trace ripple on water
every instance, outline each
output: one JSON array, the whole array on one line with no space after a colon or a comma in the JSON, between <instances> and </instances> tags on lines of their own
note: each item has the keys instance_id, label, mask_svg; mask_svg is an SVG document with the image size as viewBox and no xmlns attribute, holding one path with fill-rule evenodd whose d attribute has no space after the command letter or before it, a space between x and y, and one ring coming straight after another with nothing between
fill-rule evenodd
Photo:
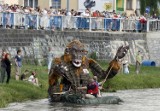
<instances>
[{"instance_id":1,"label":"ripple on water","mask_svg":"<svg viewBox=\"0 0 160 111\"><path fill-rule=\"evenodd\" d=\"M104 93L101 95L108 96L119 96L124 102L118 105L110 105L106 104L96 105L78 105L59 103L54 103L50 104L47 99L45 99L34 101L29 101L22 103L14 103L10 104L7 108L0 109L0 111L159 111L160 109L160 104L159 106L160 100L160 89L145 89L143 90L130 90L118 91L115 93Z\"/></svg>"}]
</instances>

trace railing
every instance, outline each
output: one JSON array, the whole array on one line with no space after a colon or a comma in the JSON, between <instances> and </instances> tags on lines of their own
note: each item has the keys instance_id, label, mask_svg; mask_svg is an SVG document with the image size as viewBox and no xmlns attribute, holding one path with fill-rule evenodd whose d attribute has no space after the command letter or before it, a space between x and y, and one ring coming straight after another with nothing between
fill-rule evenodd
<instances>
[{"instance_id":1,"label":"railing","mask_svg":"<svg viewBox=\"0 0 160 111\"><path fill-rule=\"evenodd\" d=\"M117 19L98 17L91 17L71 16L57 16L41 15L27 14L17 13L13 13L4 12L0 13L0 24L2 27L3 28L14 28L34 29L55 30L64 30L68 29L83 30L96 31L94 30L109 31L130 31L137 32L146 31L144 32L155 31L160 30L160 20L147 20L147 22L143 23L136 19L127 19L117 18Z\"/></svg>"}]
</instances>

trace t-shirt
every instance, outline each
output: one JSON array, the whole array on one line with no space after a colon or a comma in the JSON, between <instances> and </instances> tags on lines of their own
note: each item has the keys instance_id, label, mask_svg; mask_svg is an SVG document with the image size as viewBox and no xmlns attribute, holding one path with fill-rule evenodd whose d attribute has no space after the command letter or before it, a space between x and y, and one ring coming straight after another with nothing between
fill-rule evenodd
<instances>
[{"instance_id":1,"label":"t-shirt","mask_svg":"<svg viewBox=\"0 0 160 111\"><path fill-rule=\"evenodd\" d=\"M15 58L18 65L18 67L22 67L22 56L18 55L16 55Z\"/></svg>"},{"instance_id":2,"label":"t-shirt","mask_svg":"<svg viewBox=\"0 0 160 111\"><path fill-rule=\"evenodd\" d=\"M136 58L136 62L137 60L140 64L142 62L142 58L140 54L137 54Z\"/></svg>"},{"instance_id":3,"label":"t-shirt","mask_svg":"<svg viewBox=\"0 0 160 111\"><path fill-rule=\"evenodd\" d=\"M35 78L32 74L28 79L29 82L35 83Z\"/></svg>"},{"instance_id":4,"label":"t-shirt","mask_svg":"<svg viewBox=\"0 0 160 111\"><path fill-rule=\"evenodd\" d=\"M95 96L97 96L98 92L98 86L96 82L94 82L92 83L87 85L87 94L91 94Z\"/></svg>"}]
</instances>

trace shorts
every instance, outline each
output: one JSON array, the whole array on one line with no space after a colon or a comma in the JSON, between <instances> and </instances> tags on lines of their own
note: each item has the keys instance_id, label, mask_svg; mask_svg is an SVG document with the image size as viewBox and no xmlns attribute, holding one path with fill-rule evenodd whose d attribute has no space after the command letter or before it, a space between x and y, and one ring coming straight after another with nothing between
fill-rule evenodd
<instances>
[{"instance_id":1,"label":"shorts","mask_svg":"<svg viewBox=\"0 0 160 111\"><path fill-rule=\"evenodd\" d=\"M21 75L21 67L16 66L16 75L19 76Z\"/></svg>"}]
</instances>

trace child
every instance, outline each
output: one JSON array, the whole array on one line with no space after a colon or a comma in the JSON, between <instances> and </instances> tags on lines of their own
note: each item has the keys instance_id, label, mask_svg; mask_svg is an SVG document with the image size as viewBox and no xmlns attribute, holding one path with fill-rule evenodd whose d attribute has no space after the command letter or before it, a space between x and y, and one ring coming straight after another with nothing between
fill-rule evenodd
<instances>
[{"instance_id":1,"label":"child","mask_svg":"<svg viewBox=\"0 0 160 111\"><path fill-rule=\"evenodd\" d=\"M129 66L128 61L125 61L123 65L124 73L125 74L129 74Z\"/></svg>"},{"instance_id":2,"label":"child","mask_svg":"<svg viewBox=\"0 0 160 111\"><path fill-rule=\"evenodd\" d=\"M93 98L98 97L98 84L93 80L95 79L89 79L89 84L87 86L87 91L86 98Z\"/></svg>"},{"instance_id":3,"label":"child","mask_svg":"<svg viewBox=\"0 0 160 111\"><path fill-rule=\"evenodd\" d=\"M38 78L36 78L36 72L33 71L31 75L28 79L28 81L32 83L37 86L40 86L41 88L41 85L39 85Z\"/></svg>"},{"instance_id":4,"label":"child","mask_svg":"<svg viewBox=\"0 0 160 111\"><path fill-rule=\"evenodd\" d=\"M97 77L98 76L94 76L93 78L94 80L97 84L99 88L97 97L101 97L100 89L102 89L101 85L106 81L98 82Z\"/></svg>"}]
</instances>

